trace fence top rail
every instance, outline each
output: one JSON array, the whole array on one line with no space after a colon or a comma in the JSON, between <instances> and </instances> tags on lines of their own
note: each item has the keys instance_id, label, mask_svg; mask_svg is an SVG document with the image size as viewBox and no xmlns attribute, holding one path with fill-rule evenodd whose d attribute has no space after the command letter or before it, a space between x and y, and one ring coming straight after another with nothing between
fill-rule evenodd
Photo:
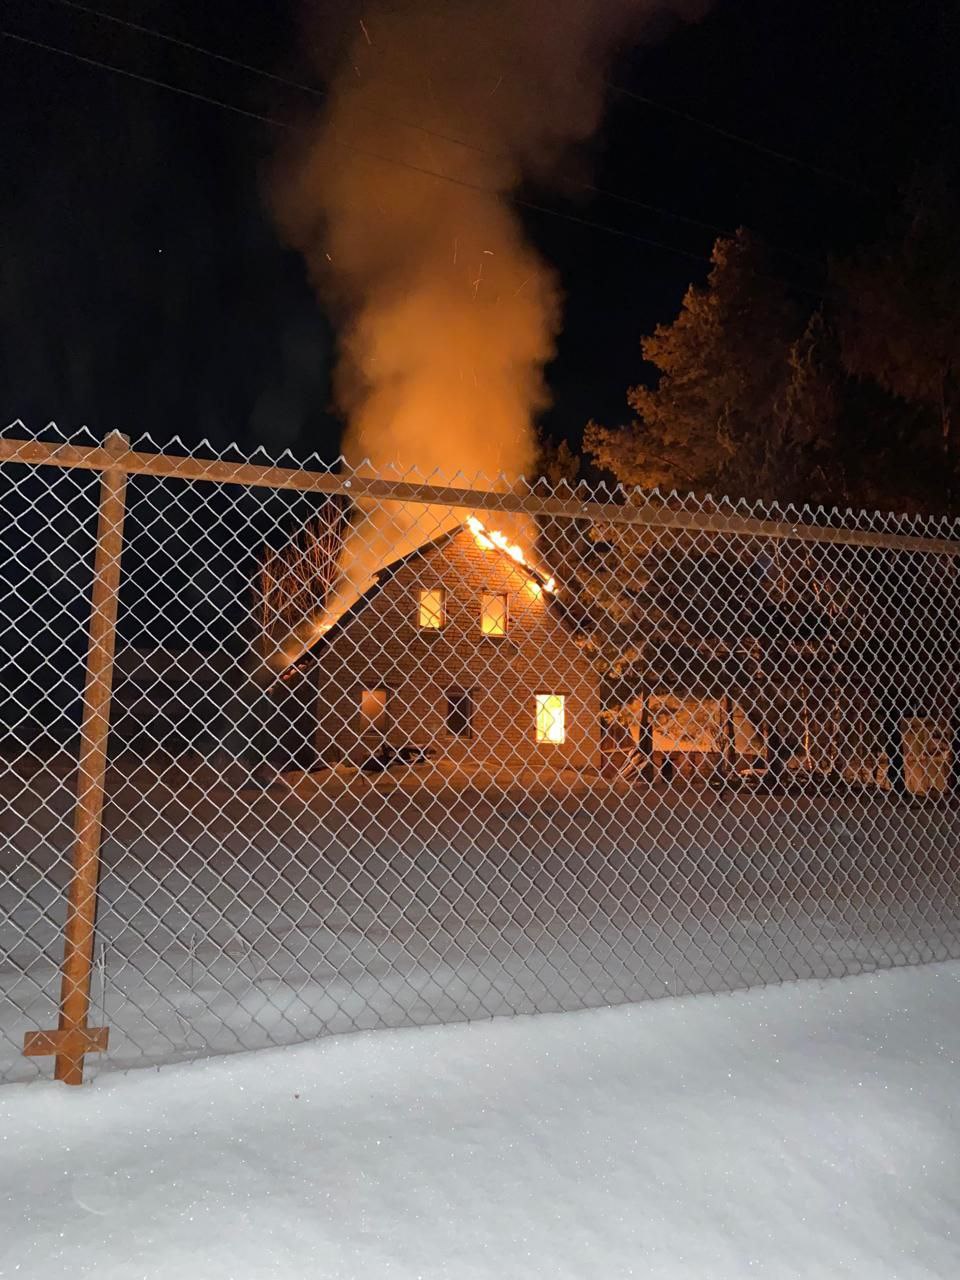
<instances>
[{"instance_id":1,"label":"fence top rail","mask_svg":"<svg viewBox=\"0 0 960 1280\"><path fill-rule=\"evenodd\" d=\"M21 464L97 471L120 468L129 474L310 493L351 498L491 511L684 531L873 548L960 557L960 540L759 518L712 510L682 510L659 501L607 502L579 498L571 488L570 496L544 495L527 485L505 490L474 489L350 474L261 465L222 459L145 452L125 447L87 447L3 436L0 440L0 464Z\"/></svg>"}]
</instances>

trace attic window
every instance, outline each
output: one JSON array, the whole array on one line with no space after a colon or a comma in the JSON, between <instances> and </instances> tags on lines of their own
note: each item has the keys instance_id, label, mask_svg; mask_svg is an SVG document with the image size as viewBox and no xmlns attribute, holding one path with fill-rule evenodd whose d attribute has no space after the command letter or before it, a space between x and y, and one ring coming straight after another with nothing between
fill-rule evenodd
<instances>
[{"instance_id":1,"label":"attic window","mask_svg":"<svg viewBox=\"0 0 960 1280\"><path fill-rule=\"evenodd\" d=\"M508 621L507 595L503 593L493 593L483 592L481 599L481 630L484 635L495 637L506 636Z\"/></svg>"},{"instance_id":2,"label":"attic window","mask_svg":"<svg viewBox=\"0 0 960 1280\"><path fill-rule=\"evenodd\" d=\"M445 610L445 590L441 588L421 588L419 594L418 624L421 629L434 630L442 629L446 621Z\"/></svg>"},{"instance_id":3,"label":"attic window","mask_svg":"<svg viewBox=\"0 0 960 1280\"><path fill-rule=\"evenodd\" d=\"M565 740L565 696L557 694L536 694L536 742L546 744L563 744Z\"/></svg>"}]
</instances>

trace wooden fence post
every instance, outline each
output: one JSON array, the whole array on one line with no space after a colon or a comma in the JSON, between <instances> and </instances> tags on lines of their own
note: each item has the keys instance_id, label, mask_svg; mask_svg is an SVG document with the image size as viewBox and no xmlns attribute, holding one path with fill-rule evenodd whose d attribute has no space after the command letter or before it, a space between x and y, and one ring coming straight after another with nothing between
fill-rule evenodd
<instances>
[{"instance_id":1,"label":"wooden fence post","mask_svg":"<svg viewBox=\"0 0 960 1280\"><path fill-rule=\"evenodd\" d=\"M106 466L101 475L97 540L90 617L74 823L73 872L67 907L58 1030L51 1032L32 1032L25 1037L24 1053L35 1056L55 1053L55 1078L68 1084L81 1085L85 1053L106 1050L109 1029L87 1027L97 899L111 698L127 475L122 465ZM118 458L129 448L129 440L115 431L104 440L104 449Z\"/></svg>"}]
</instances>

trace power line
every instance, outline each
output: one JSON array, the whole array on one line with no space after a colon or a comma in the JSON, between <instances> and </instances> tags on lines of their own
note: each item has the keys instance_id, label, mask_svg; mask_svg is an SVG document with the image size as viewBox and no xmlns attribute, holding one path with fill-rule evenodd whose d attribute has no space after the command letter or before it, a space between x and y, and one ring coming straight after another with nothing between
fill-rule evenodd
<instances>
[{"instance_id":1,"label":"power line","mask_svg":"<svg viewBox=\"0 0 960 1280\"><path fill-rule=\"evenodd\" d=\"M64 7L81 12L91 17L125 27L138 33L182 48L266 79L279 85L294 89L320 99L325 99L329 96L327 91L317 86L277 74L257 65L244 62L207 47L183 40L154 28L132 22L79 3L75 0L49 0ZM482 154L495 155L480 146L465 139L360 105L360 110L408 128L419 131L433 138L470 149Z\"/></svg>"},{"instance_id":2,"label":"power line","mask_svg":"<svg viewBox=\"0 0 960 1280\"><path fill-rule=\"evenodd\" d=\"M516 205L618 237L638 242L646 246L661 249L703 263L710 264L712 260L708 257L615 227L571 214L492 188L405 161L399 160L365 148L361 148L349 143L337 142L337 144L366 157L390 164L397 164L416 173L435 178L488 195L503 196Z\"/></svg>"},{"instance_id":3,"label":"power line","mask_svg":"<svg viewBox=\"0 0 960 1280\"><path fill-rule=\"evenodd\" d=\"M83 13L99 20L112 23L218 61L256 75L318 97L326 97L325 92L318 87L286 78L253 64L249 64L206 47L186 41L151 27L133 22L77 2L77 0L51 0L63 7Z\"/></svg>"},{"instance_id":4,"label":"power line","mask_svg":"<svg viewBox=\"0 0 960 1280\"><path fill-rule=\"evenodd\" d=\"M288 127L284 122L184 88L162 81L55 46L4 30L0 30L0 36L29 46L72 59L84 64L114 73L153 87L165 89L250 119L254 119L284 129Z\"/></svg>"},{"instance_id":5,"label":"power line","mask_svg":"<svg viewBox=\"0 0 960 1280\"><path fill-rule=\"evenodd\" d=\"M285 122L245 109L199 93L55 46L0 29L0 36L49 52L159 88L283 129L290 128ZM371 159L401 167L416 173L490 195L500 194L496 189L358 146L334 138L337 145ZM555 210L518 197L510 197L514 202L528 208L625 238L636 240L649 246L665 249L702 262L710 262L709 258L648 238L638 236L633 233Z\"/></svg>"},{"instance_id":6,"label":"power line","mask_svg":"<svg viewBox=\"0 0 960 1280\"><path fill-rule=\"evenodd\" d=\"M569 213L432 169L374 151L334 138L336 145L373 160L403 168L416 173L488 195L502 196L518 206L616 237L634 242L708 265L713 262L710 257L671 244ZM0 36L48 52L158 88L285 130L291 127L284 122L178 86L55 46L1 29ZM791 287L819 298L824 296L821 292L791 281Z\"/></svg>"},{"instance_id":7,"label":"power line","mask_svg":"<svg viewBox=\"0 0 960 1280\"><path fill-rule=\"evenodd\" d=\"M609 91L634 100L661 112L785 163L805 168L823 177L869 194L877 194L860 182L818 165L813 162L777 149L688 112L607 80L604 85ZM292 79L148 26L130 21L73 0L50 0L61 6L188 50L315 97L326 98L326 92L314 85ZM410 129L416 129L436 138L486 154L494 154L467 140L446 134L415 123L385 116ZM585 184L575 183L582 188L630 203L714 230L720 229L651 205Z\"/></svg>"},{"instance_id":8,"label":"power line","mask_svg":"<svg viewBox=\"0 0 960 1280\"><path fill-rule=\"evenodd\" d=\"M678 108L666 104L612 82L605 82L606 88L612 92L636 101L691 124L709 131L729 141L735 142L782 162L807 169L823 177L871 195L878 194L863 183L822 167L815 163L771 147Z\"/></svg>"},{"instance_id":9,"label":"power line","mask_svg":"<svg viewBox=\"0 0 960 1280\"><path fill-rule=\"evenodd\" d=\"M50 0L64 7L201 55L319 99L328 98L327 92L319 87L281 75L145 25L133 22L99 10L74 0ZM605 198L719 235L728 236L732 233L727 228L584 181L560 175L559 180L562 185ZM508 155L491 151L467 139L360 105L360 110L425 135L472 151L496 160L511 160ZM607 84L608 88L693 122L697 119L613 84ZM810 265L812 259L793 250L770 246L778 252ZM706 127L711 128L730 139L738 136L700 121ZM797 164L807 163L794 158L780 156ZM825 171L812 166L818 172L831 176ZM754 145L747 139L739 139L749 145Z\"/></svg>"}]
</instances>

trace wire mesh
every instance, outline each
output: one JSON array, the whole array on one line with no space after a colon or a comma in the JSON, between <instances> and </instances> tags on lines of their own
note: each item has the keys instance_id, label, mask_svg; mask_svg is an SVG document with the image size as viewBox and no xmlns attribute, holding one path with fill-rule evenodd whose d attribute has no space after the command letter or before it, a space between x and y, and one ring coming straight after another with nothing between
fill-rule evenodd
<instances>
[{"instance_id":1,"label":"wire mesh","mask_svg":"<svg viewBox=\"0 0 960 1280\"><path fill-rule=\"evenodd\" d=\"M472 477L370 476L279 459L308 488L234 482L231 468L276 462L202 447L208 467L187 475L129 474L90 1015L112 1029L109 1051L88 1061L94 1071L299 1041L325 1033L580 1008L931 961L960 955L957 574L952 522L540 485L524 491ZM3 461L3 747L0 759L0 1079L25 1080L49 1072L48 1061L21 1056L24 1032L56 1025L98 501L97 470L19 462ZM175 462L190 451L162 454L143 440L137 454Z\"/></svg>"}]
</instances>

